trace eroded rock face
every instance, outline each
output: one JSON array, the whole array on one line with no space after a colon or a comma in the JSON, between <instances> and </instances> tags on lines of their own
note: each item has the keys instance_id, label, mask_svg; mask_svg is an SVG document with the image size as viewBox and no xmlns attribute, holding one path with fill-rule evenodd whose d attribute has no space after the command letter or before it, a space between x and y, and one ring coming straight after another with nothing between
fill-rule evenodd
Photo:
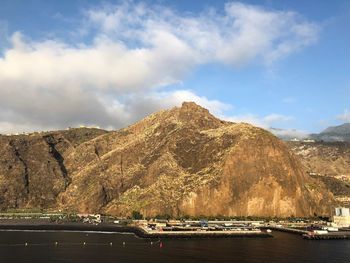
<instances>
[{"instance_id":1,"label":"eroded rock face","mask_svg":"<svg viewBox=\"0 0 350 263\"><path fill-rule=\"evenodd\" d=\"M71 129L66 131L48 132L40 134L36 133L30 135L4 136L0 135L0 209L17 208L48 208L57 206L57 196L67 188L70 183L70 177L65 165L64 155L67 151L74 150L74 147L85 141L95 137L105 132L105 131L94 129Z\"/></svg>"},{"instance_id":2,"label":"eroded rock face","mask_svg":"<svg viewBox=\"0 0 350 263\"><path fill-rule=\"evenodd\" d=\"M46 175L45 180L55 183L57 191L51 190L53 198L51 203L35 205L50 205L57 208L82 212L102 212L119 215L129 215L135 210L147 216L165 215L180 216L190 215L263 216L303 216L324 215L330 212L333 196L325 189L324 185L304 172L301 164L284 143L265 130L246 124L239 124L222 121L211 115L208 111L193 103L184 103L181 107L156 113L133 125L115 132L104 133L74 145L56 146L52 149L52 138L43 138L39 141L46 147L45 154L35 161L39 163L53 159L56 173L47 173L54 168L45 169ZM29 179L29 193L26 192L23 162L16 160L17 172L12 175L4 170L0 171L1 185L17 184L26 201L16 206L31 205L31 183ZM7 159L12 160L18 159L15 152L9 150L12 146L6 146L6 152L12 152ZM12 205L5 197L7 207ZM1 161L1 169L4 165L8 161Z\"/></svg>"}]
</instances>

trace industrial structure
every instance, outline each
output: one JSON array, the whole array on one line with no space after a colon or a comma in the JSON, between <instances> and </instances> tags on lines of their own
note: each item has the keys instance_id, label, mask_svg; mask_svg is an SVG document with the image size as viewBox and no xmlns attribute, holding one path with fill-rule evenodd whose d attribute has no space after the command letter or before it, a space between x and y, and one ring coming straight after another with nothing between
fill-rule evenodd
<instances>
[{"instance_id":1,"label":"industrial structure","mask_svg":"<svg viewBox=\"0 0 350 263\"><path fill-rule=\"evenodd\" d=\"M337 207L339 208L335 208L335 214L333 217L333 222L334 226L343 227L349 227L350 225L350 210L349 208L341 207Z\"/></svg>"}]
</instances>

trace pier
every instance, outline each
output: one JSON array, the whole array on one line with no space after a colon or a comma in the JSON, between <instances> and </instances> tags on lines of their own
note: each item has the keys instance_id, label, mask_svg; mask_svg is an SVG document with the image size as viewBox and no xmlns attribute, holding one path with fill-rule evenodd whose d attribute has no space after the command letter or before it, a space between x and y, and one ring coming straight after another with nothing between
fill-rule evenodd
<instances>
[{"instance_id":1,"label":"pier","mask_svg":"<svg viewBox=\"0 0 350 263\"><path fill-rule=\"evenodd\" d=\"M302 234L306 234L309 232L306 230L298 229L294 228L284 227L268 226L263 226L265 227L261 227L261 229L268 229L276 231L285 232L295 234L304 235Z\"/></svg>"},{"instance_id":2,"label":"pier","mask_svg":"<svg viewBox=\"0 0 350 263\"><path fill-rule=\"evenodd\" d=\"M276 231L284 232L301 235L303 239L312 240L333 240L350 239L350 231L340 231L330 232L326 231L326 233L317 233L317 232L298 229L285 227L261 227L264 229L270 229Z\"/></svg>"},{"instance_id":3,"label":"pier","mask_svg":"<svg viewBox=\"0 0 350 263\"><path fill-rule=\"evenodd\" d=\"M94 232L128 233L131 233L141 238L205 238L242 237L273 237L269 234L260 230L234 231L198 231L162 231L154 230L150 231L143 227L137 226L121 226L110 224L103 224L95 225L91 224L73 223L56 224L52 223L42 224L0 224L0 230L35 231L71 231Z\"/></svg>"},{"instance_id":4,"label":"pier","mask_svg":"<svg viewBox=\"0 0 350 263\"><path fill-rule=\"evenodd\" d=\"M256 230L239 230L241 231L233 230L220 231L216 230L201 230L179 231L166 231L148 230L147 228L141 227L145 235L149 238L207 238L211 238L246 237L272 237L272 235L268 233L262 231L258 229Z\"/></svg>"},{"instance_id":5,"label":"pier","mask_svg":"<svg viewBox=\"0 0 350 263\"><path fill-rule=\"evenodd\" d=\"M337 232L329 232L326 234L316 234L312 232L308 232L308 233L302 235L302 236L304 239L313 240L333 240L346 239L350 239L350 232L348 231L341 231Z\"/></svg>"}]
</instances>

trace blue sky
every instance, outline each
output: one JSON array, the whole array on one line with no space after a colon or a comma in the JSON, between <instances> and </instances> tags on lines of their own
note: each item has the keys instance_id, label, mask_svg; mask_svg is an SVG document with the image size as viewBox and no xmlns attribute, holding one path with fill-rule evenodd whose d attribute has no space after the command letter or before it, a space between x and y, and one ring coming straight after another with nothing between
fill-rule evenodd
<instances>
[{"instance_id":1,"label":"blue sky","mask_svg":"<svg viewBox=\"0 0 350 263\"><path fill-rule=\"evenodd\" d=\"M85 0L69 1L33 1L1 0L0 19L0 133L62 128L81 125L96 125L111 129L123 127L154 111L179 105L182 100L192 100L206 107L218 117L234 121L246 121L265 128L273 127L311 132L319 132L327 126L350 122L350 1L243 1L239 2L206 0L200 1L89 1Z\"/></svg>"}]
</instances>

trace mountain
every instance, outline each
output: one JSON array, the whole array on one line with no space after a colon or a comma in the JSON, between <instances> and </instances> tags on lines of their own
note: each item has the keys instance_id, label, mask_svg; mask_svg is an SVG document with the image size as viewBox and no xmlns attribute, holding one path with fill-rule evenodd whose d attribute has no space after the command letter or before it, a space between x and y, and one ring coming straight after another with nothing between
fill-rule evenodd
<instances>
[{"instance_id":1,"label":"mountain","mask_svg":"<svg viewBox=\"0 0 350 263\"><path fill-rule=\"evenodd\" d=\"M341 125L329 127L320 133L309 134L303 131L298 130L294 129L289 129L269 128L268 130L276 136L285 141L298 140L306 140L311 139L316 141L333 142L350 142L350 123L345 123Z\"/></svg>"},{"instance_id":2,"label":"mountain","mask_svg":"<svg viewBox=\"0 0 350 263\"><path fill-rule=\"evenodd\" d=\"M136 123L121 130L109 132L104 131L72 130L39 134L0 137L0 209L38 207L80 212L99 212L124 216L130 215L135 210L146 216L166 215L177 216L214 216L218 215L233 216L308 216L329 214L334 201L333 196L325 187L323 183L307 174L299 158L293 154L286 144L267 131L244 123L232 123L217 119L205 109L191 102L186 102L179 107L155 113Z\"/></svg>"},{"instance_id":3,"label":"mountain","mask_svg":"<svg viewBox=\"0 0 350 263\"><path fill-rule=\"evenodd\" d=\"M340 141L345 141L350 142L350 123L345 123L341 125L329 127L320 133L318 134L312 134L311 136L315 139L319 141L331 142Z\"/></svg>"}]
</instances>

